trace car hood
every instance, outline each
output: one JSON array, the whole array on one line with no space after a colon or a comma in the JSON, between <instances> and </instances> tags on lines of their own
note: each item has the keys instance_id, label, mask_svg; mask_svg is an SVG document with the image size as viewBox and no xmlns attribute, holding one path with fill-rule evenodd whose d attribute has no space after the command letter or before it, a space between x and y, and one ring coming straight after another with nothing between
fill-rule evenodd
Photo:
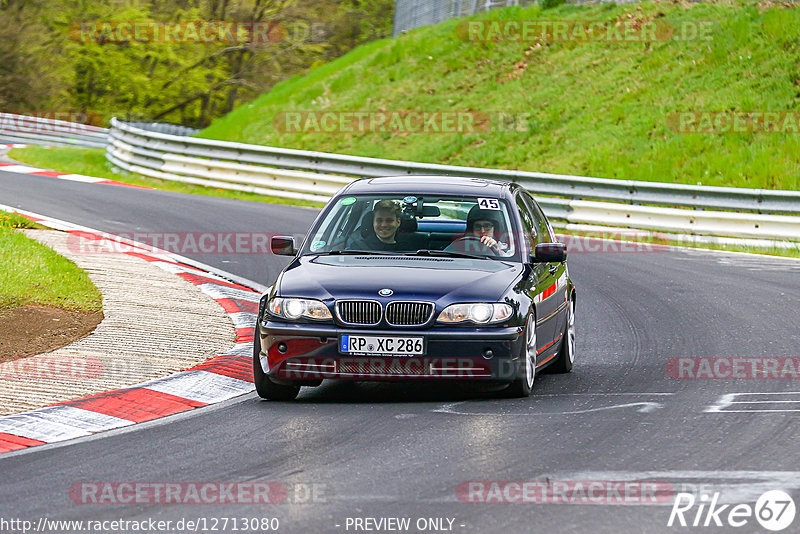
<instances>
[{"instance_id":1,"label":"car hood","mask_svg":"<svg viewBox=\"0 0 800 534\"><path fill-rule=\"evenodd\" d=\"M351 298L383 300L422 300L445 304L453 302L488 301L500 300L506 291L521 275L523 268L520 264L502 261L401 256L304 256L292 262L283 272L278 281L277 289L280 296L313 298L324 300ZM382 289L393 290L391 297L381 297L378 292Z\"/></svg>"}]
</instances>

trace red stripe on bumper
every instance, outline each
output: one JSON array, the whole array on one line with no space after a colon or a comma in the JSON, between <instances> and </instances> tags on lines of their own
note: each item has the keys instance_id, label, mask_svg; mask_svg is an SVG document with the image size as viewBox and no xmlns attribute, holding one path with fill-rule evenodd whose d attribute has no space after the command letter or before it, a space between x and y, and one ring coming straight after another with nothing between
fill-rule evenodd
<instances>
[{"instance_id":1,"label":"red stripe on bumper","mask_svg":"<svg viewBox=\"0 0 800 534\"><path fill-rule=\"evenodd\" d=\"M554 283L542 292L542 299L543 300L550 297L551 296L555 293L557 284Z\"/></svg>"},{"instance_id":2,"label":"red stripe on bumper","mask_svg":"<svg viewBox=\"0 0 800 534\"><path fill-rule=\"evenodd\" d=\"M558 341L563 337L563 334L562 334L557 338L541 349L537 351L537 354L542 352L544 351ZM549 359L544 361L540 363L544 363L550 359L551 358L547 358Z\"/></svg>"}]
</instances>

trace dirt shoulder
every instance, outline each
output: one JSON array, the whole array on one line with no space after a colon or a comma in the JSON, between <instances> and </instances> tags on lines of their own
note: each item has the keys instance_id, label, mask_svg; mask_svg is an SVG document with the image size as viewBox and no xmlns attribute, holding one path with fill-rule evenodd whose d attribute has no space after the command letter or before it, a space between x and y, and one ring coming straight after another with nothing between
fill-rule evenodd
<instances>
[{"instance_id":1,"label":"dirt shoulder","mask_svg":"<svg viewBox=\"0 0 800 534\"><path fill-rule=\"evenodd\" d=\"M20 307L0 309L0 363L55 350L81 339L90 334L103 319L103 312L90 312L35 305L25 305Z\"/></svg>"}]
</instances>

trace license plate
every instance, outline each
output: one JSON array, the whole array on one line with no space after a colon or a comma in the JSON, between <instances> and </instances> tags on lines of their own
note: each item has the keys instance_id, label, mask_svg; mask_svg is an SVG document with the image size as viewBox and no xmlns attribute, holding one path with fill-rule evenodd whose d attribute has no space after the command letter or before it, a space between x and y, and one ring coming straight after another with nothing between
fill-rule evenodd
<instances>
[{"instance_id":1,"label":"license plate","mask_svg":"<svg viewBox=\"0 0 800 534\"><path fill-rule=\"evenodd\" d=\"M343 335L340 337L339 352L354 355L424 355L424 337L394 337L350 335Z\"/></svg>"}]
</instances>

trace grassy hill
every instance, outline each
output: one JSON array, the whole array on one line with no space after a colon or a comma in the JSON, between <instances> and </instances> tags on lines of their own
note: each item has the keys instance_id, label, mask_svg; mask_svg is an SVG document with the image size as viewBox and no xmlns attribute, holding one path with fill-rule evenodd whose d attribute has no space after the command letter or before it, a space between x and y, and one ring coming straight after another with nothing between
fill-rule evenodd
<instances>
[{"instance_id":1,"label":"grassy hill","mask_svg":"<svg viewBox=\"0 0 800 534\"><path fill-rule=\"evenodd\" d=\"M713 185L798 189L800 164L800 133L682 133L669 123L671 114L683 111L776 111L800 113L800 10L776 3L713 2L693 3L680 1L614 5L508 8L481 14L473 20L585 20L651 22L677 30L672 38L650 42L612 42L577 39L516 42L475 42L463 38L464 21L452 20L395 38L368 43L302 77L292 78L220 119L200 133L202 137L386 158L617 178ZM453 133L363 132L351 133L284 133L272 121L285 111L467 111L484 113L491 118L489 130ZM498 111L522 117L522 125L500 127Z\"/></svg>"}]
</instances>

